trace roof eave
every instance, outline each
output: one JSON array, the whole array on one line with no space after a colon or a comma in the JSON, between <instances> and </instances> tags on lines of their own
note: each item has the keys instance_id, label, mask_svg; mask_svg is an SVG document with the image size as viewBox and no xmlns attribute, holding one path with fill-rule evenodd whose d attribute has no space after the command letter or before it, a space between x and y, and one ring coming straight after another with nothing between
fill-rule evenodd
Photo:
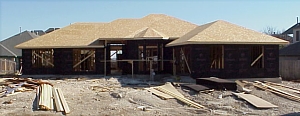
<instances>
[{"instance_id":1,"label":"roof eave","mask_svg":"<svg viewBox=\"0 0 300 116\"><path fill-rule=\"evenodd\" d=\"M104 46L27 46L29 47L25 46L17 46L14 48L21 49L48 49L63 48L104 48Z\"/></svg>"},{"instance_id":2,"label":"roof eave","mask_svg":"<svg viewBox=\"0 0 300 116\"><path fill-rule=\"evenodd\" d=\"M175 44L168 44L165 46L170 47L185 45L189 45L204 44L244 44L248 45L252 44L263 45L285 45L290 43L288 42L211 42L207 41L209 42L186 42Z\"/></svg>"}]
</instances>

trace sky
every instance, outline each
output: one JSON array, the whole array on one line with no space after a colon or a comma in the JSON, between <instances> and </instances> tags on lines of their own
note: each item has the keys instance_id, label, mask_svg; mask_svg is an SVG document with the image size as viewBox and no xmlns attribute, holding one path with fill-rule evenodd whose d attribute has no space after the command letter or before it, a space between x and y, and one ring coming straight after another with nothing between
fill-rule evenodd
<instances>
[{"instance_id":1,"label":"sky","mask_svg":"<svg viewBox=\"0 0 300 116\"><path fill-rule=\"evenodd\" d=\"M0 40L4 40L20 32L20 26L22 31L29 30L45 30L51 27L57 27L61 28L76 22L109 22L121 18L141 18L149 14L164 14L178 18L195 24L200 25L218 20L224 20L256 31L263 32L268 27L276 28L276 30L281 31L287 29L296 23L296 17L300 15L300 0L221 0L144 0L66 0L0 0Z\"/></svg>"}]
</instances>

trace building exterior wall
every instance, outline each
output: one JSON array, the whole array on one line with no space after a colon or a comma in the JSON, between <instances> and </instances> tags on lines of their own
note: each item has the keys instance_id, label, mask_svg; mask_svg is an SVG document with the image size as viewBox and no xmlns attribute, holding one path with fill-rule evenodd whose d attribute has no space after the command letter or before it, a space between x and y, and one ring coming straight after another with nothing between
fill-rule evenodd
<instances>
[{"instance_id":1,"label":"building exterior wall","mask_svg":"<svg viewBox=\"0 0 300 116\"><path fill-rule=\"evenodd\" d=\"M299 42L300 40L300 28L297 28L293 29L293 43ZM296 37L298 31L299 35L297 39L297 35Z\"/></svg>"},{"instance_id":2,"label":"building exterior wall","mask_svg":"<svg viewBox=\"0 0 300 116\"><path fill-rule=\"evenodd\" d=\"M33 67L32 62L32 49L23 49L22 52L23 67L23 71L22 74L26 75L30 75L34 74L41 75L54 74L54 70L56 69L52 68L44 68L46 67L37 68Z\"/></svg>"},{"instance_id":3,"label":"building exterior wall","mask_svg":"<svg viewBox=\"0 0 300 116\"><path fill-rule=\"evenodd\" d=\"M96 66L95 71L88 71L90 72L84 71L74 71L73 68L73 49L70 49L61 48L57 49L54 49L54 54L53 52L54 58L54 63L53 61L54 67L44 67L36 68L38 67L33 67L32 62L32 49L24 49L22 50L23 62L23 74L26 75L42 75L51 74L70 75L90 74L104 74L104 61L103 63L104 57L104 48L96 48L95 51L95 64Z\"/></svg>"},{"instance_id":4,"label":"building exterior wall","mask_svg":"<svg viewBox=\"0 0 300 116\"><path fill-rule=\"evenodd\" d=\"M300 60L300 56L279 56L279 59L280 61L285 60Z\"/></svg>"},{"instance_id":5,"label":"building exterior wall","mask_svg":"<svg viewBox=\"0 0 300 116\"><path fill-rule=\"evenodd\" d=\"M264 45L263 48L264 52L263 57L263 63L264 67L262 68L255 68L251 67L250 48L250 47L255 45L223 45L224 47L224 68L222 69L211 69L210 66L210 46L212 45L191 45L191 61L190 65L191 69L191 77L196 78L210 77L229 78L247 78L254 77L252 78L263 77L279 77L279 60L278 56L279 57L278 53L279 49L278 45Z\"/></svg>"}]
</instances>

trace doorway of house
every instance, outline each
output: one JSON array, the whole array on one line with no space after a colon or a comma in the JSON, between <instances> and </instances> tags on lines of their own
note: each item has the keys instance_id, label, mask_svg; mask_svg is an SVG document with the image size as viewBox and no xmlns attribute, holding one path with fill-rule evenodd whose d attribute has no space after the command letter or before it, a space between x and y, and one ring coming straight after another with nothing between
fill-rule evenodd
<instances>
[{"instance_id":1,"label":"doorway of house","mask_svg":"<svg viewBox=\"0 0 300 116\"><path fill-rule=\"evenodd\" d=\"M111 71L110 69L111 73L109 74L114 75L121 75L122 73L122 61L123 57L122 59L123 54L122 52L122 48L124 44L109 44L110 48L110 67Z\"/></svg>"}]
</instances>

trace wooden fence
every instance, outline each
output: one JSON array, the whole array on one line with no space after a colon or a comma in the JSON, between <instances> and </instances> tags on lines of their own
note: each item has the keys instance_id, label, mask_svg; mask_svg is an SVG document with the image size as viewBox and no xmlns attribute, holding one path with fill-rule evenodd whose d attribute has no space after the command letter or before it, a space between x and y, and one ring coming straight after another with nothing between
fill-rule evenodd
<instances>
[{"instance_id":1,"label":"wooden fence","mask_svg":"<svg viewBox=\"0 0 300 116\"><path fill-rule=\"evenodd\" d=\"M279 72L283 80L300 80L300 60L280 60L279 63Z\"/></svg>"},{"instance_id":2,"label":"wooden fence","mask_svg":"<svg viewBox=\"0 0 300 116\"><path fill-rule=\"evenodd\" d=\"M11 60L4 59L0 59L0 75L4 75L15 74L16 72L16 62Z\"/></svg>"}]
</instances>

